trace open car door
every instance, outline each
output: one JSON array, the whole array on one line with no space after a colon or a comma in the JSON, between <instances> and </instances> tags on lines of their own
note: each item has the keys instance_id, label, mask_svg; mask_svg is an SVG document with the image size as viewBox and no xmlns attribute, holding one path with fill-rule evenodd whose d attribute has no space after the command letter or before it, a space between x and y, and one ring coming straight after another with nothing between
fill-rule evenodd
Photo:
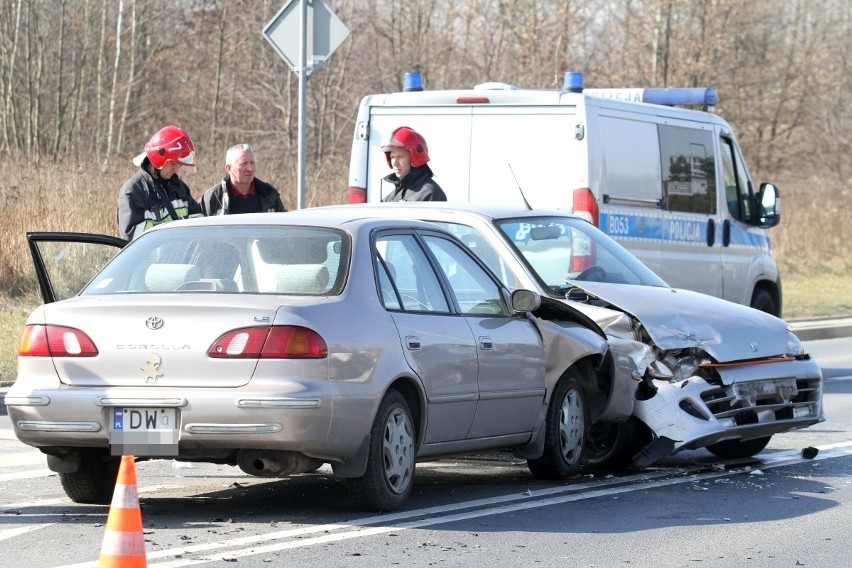
<instances>
[{"instance_id":1,"label":"open car door","mask_svg":"<svg viewBox=\"0 0 852 568\"><path fill-rule=\"evenodd\" d=\"M97 234L66 232L28 232L26 236L33 261L43 302L50 303L76 296L89 280L114 257L129 242L117 237Z\"/></svg>"}]
</instances>

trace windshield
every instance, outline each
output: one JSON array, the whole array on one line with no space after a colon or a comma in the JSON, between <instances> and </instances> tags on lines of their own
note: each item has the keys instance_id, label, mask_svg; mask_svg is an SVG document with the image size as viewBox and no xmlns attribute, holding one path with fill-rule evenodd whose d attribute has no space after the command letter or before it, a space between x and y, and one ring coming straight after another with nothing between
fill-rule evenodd
<instances>
[{"instance_id":1,"label":"windshield","mask_svg":"<svg viewBox=\"0 0 852 568\"><path fill-rule=\"evenodd\" d=\"M348 263L349 239L345 232L327 228L296 226L212 226L208 227L174 228L149 233L127 245L82 291L84 296L131 293L200 293L207 292L241 294L331 295L341 292Z\"/></svg>"},{"instance_id":2,"label":"windshield","mask_svg":"<svg viewBox=\"0 0 852 568\"><path fill-rule=\"evenodd\" d=\"M517 251L544 286L560 294L572 286L572 282L592 281L636 285L667 287L666 283L629 252L593 225L579 218L554 216L497 219L495 223L504 236Z\"/></svg>"}]
</instances>

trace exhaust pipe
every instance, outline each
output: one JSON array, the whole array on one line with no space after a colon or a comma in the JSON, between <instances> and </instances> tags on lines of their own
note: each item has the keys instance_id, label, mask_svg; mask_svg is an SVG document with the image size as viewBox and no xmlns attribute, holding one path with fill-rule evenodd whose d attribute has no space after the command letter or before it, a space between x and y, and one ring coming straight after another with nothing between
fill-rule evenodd
<instances>
[{"instance_id":1,"label":"exhaust pipe","mask_svg":"<svg viewBox=\"0 0 852 568\"><path fill-rule=\"evenodd\" d=\"M314 471L323 465L324 461L314 458L310 458L295 452L252 450L241 450L238 457L238 464L241 470L250 475L269 478L284 477L298 473L306 473Z\"/></svg>"}]
</instances>

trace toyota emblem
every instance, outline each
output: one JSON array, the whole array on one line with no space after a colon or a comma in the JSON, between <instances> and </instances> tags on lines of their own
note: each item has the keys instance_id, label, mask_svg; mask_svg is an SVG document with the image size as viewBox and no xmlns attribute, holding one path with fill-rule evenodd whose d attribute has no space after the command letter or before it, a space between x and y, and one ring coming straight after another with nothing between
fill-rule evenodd
<instances>
[{"instance_id":1,"label":"toyota emblem","mask_svg":"<svg viewBox=\"0 0 852 568\"><path fill-rule=\"evenodd\" d=\"M162 318L157 316L151 316L146 319L146 327L152 330L156 330L160 329L164 326L164 322Z\"/></svg>"}]
</instances>

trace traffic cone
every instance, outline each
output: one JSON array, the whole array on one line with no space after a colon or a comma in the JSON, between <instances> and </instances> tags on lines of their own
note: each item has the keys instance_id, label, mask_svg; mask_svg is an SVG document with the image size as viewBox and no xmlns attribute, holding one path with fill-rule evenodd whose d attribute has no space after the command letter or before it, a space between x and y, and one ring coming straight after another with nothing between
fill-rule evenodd
<instances>
[{"instance_id":1,"label":"traffic cone","mask_svg":"<svg viewBox=\"0 0 852 568\"><path fill-rule=\"evenodd\" d=\"M147 564L145 552L141 511L139 504L134 461L134 456L122 456L114 492L109 512L99 560L98 568L145 568Z\"/></svg>"}]
</instances>

